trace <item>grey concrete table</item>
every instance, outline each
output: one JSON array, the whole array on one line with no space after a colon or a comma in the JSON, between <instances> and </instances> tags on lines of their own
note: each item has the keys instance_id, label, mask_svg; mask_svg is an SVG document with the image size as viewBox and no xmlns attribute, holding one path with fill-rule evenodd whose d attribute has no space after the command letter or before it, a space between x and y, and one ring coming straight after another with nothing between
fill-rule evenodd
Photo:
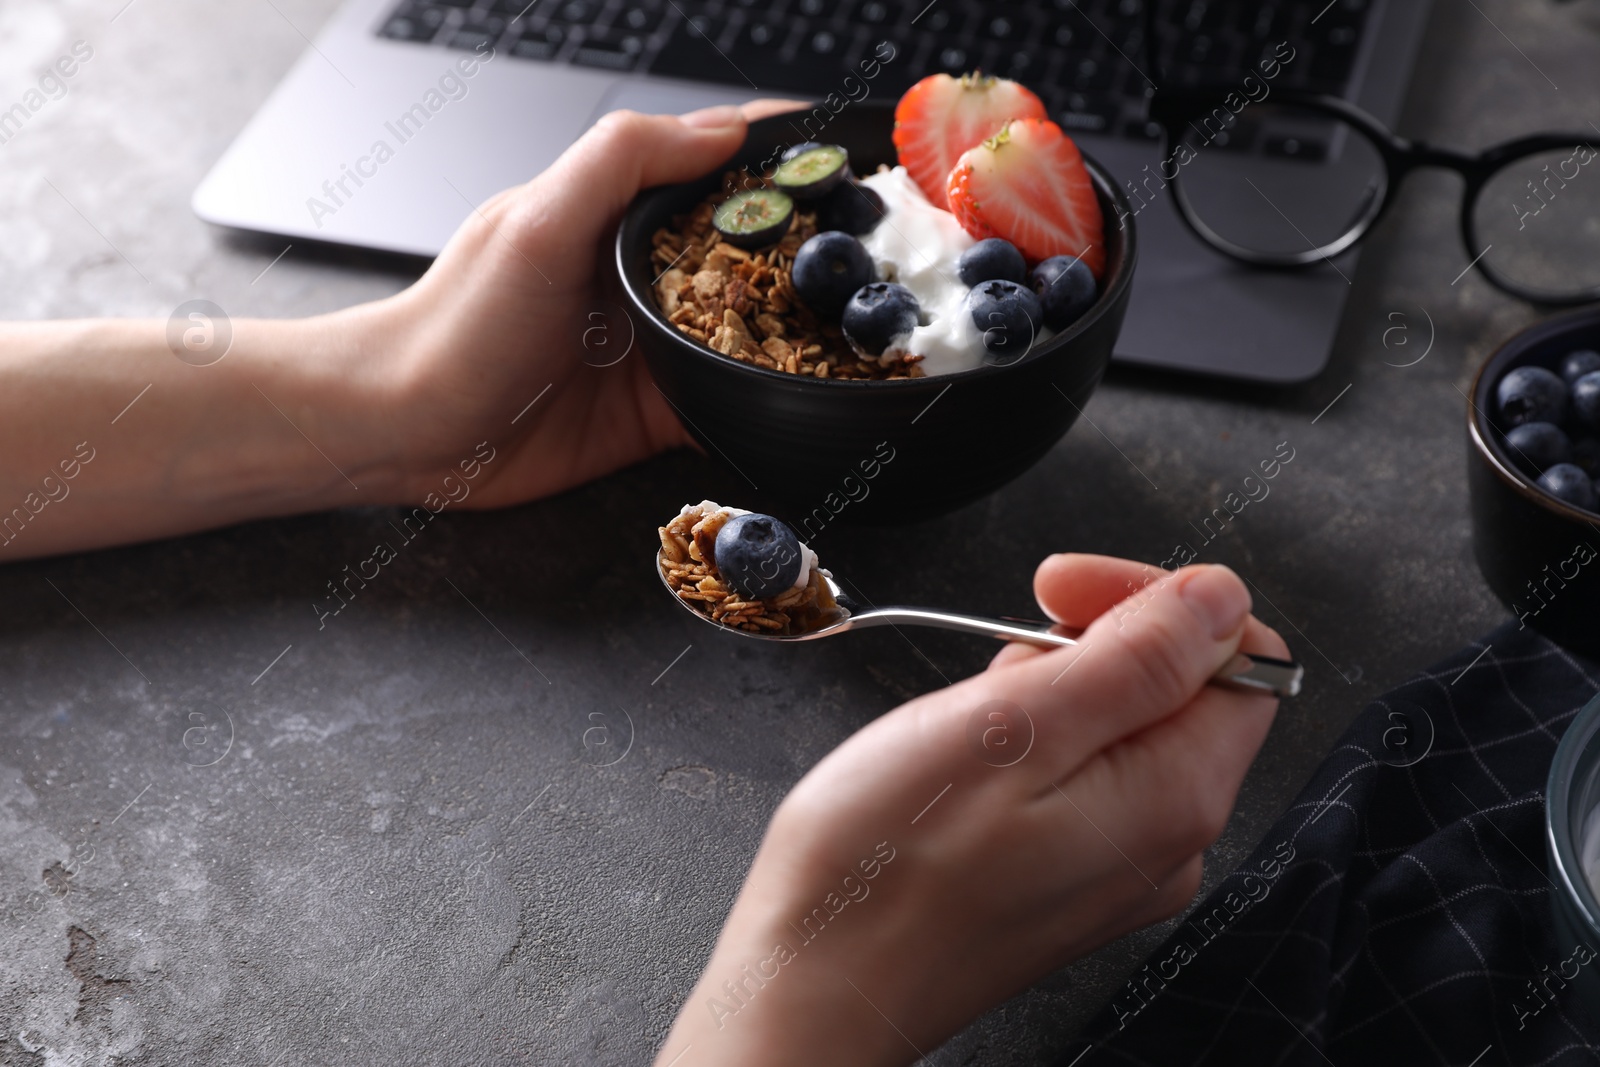
<instances>
[{"instance_id":1,"label":"grey concrete table","mask_svg":"<svg viewBox=\"0 0 1600 1067\"><path fill-rule=\"evenodd\" d=\"M818 647L765 647L708 632L671 605L647 569L651 528L687 499L738 497L738 484L704 460L680 453L551 501L493 514L446 514L320 631L310 605L344 566L366 557L390 515L366 510L316 516L0 569L0 1064L411 1062L643 1063L697 974L774 805L808 767L865 722L906 698L979 669L994 648L956 635L872 633ZM830 528L820 548L871 597L1023 614L1033 562L1064 547L1159 559L1282 441L1296 454L1271 489L1201 553L1251 577L1263 616L1284 631L1308 666L1307 694L1286 705L1208 867L1208 885L1243 857L1368 697L1505 618L1470 561L1460 392L1489 347L1536 316L1462 271L1453 180L1427 174L1413 181L1362 265L1332 365L1318 381L1287 393L1118 373L1095 396L1085 423L1014 486L951 517L891 534ZM180 301L206 296L236 315L304 315L391 293L409 278L356 256L311 257L260 242L209 231L187 211L188 193L328 15L332 1L10 0L0 9L0 104L16 99L79 38L94 48L63 99L48 102L0 151L0 310L7 316L167 315ZM1598 115L1593 8L1511 0L1441 1L1402 131L1470 148L1541 127L1576 128ZM929 1058L939 1064L1041 1064L1077 1050L1074 1034L1163 934L1158 928L1121 940L997 1009ZM62 437L116 448L116 429L87 414Z\"/></svg>"}]
</instances>

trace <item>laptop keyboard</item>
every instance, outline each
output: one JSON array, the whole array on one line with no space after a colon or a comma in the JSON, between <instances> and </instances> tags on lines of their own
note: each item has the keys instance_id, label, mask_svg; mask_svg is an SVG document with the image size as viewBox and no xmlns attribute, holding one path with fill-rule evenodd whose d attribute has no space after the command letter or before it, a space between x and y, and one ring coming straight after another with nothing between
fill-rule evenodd
<instances>
[{"instance_id":1,"label":"laptop keyboard","mask_svg":"<svg viewBox=\"0 0 1600 1067\"><path fill-rule=\"evenodd\" d=\"M532 61L565 63L620 73L642 73L820 98L849 89L863 59L892 55L872 81L874 95L893 97L928 73L982 70L1021 80L1038 93L1068 130L1138 137L1160 136L1143 118L1149 83L1139 68L1144 57L1142 0L1020 0L985 4L955 0L495 0L402 0L377 30L386 39L469 51L491 42L501 53ZM1296 50L1273 84L1341 95L1348 91L1372 0L1158 0L1164 66L1172 85L1239 81L1285 40Z\"/></svg>"}]
</instances>

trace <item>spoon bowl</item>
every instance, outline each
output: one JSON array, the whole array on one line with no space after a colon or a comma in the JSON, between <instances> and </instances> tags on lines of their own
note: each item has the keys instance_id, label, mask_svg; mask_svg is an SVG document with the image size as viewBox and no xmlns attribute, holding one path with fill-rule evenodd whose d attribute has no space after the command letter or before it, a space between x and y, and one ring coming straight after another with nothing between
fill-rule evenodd
<instances>
[{"instance_id":1,"label":"spoon bowl","mask_svg":"<svg viewBox=\"0 0 1600 1067\"><path fill-rule=\"evenodd\" d=\"M730 626L709 617L674 592L666 576L661 550L656 551L656 574L675 602L706 624L746 638L776 642L800 642L835 636L853 630L882 626L922 626L970 633L1006 641L1019 641L1045 648L1077 645L1081 632L1046 621L976 616L935 609L903 606L863 607L843 592L838 582L826 570L817 572L837 603L835 615L800 633L758 633ZM1295 661L1238 652L1213 676L1212 683L1288 697L1299 694L1303 677L1303 667Z\"/></svg>"}]
</instances>

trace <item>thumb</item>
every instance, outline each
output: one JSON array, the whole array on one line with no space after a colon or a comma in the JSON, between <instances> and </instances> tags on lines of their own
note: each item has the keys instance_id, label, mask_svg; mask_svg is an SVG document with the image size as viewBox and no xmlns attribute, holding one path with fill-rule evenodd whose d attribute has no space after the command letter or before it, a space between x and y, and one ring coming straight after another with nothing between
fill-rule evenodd
<instances>
[{"instance_id":1,"label":"thumb","mask_svg":"<svg viewBox=\"0 0 1600 1067\"><path fill-rule=\"evenodd\" d=\"M1079 639L1086 652L1092 649L1077 672L1080 692L1093 693L1101 707L1117 708L1115 731L1125 736L1159 720L1186 704L1236 652L1252 605L1250 593L1239 577L1226 566L1208 565L1183 568L1163 587L1146 591L1124 610L1099 617Z\"/></svg>"},{"instance_id":2,"label":"thumb","mask_svg":"<svg viewBox=\"0 0 1600 1067\"><path fill-rule=\"evenodd\" d=\"M1186 566L1123 603L1115 613L1101 614L1079 637L1077 646L1026 658L979 676L991 685L997 677L1005 678L1005 696L1039 713L1040 747L1056 753L1062 767L1073 767L1096 752L1164 719L1189 703L1238 649L1251 606L1250 593L1238 576L1224 566Z\"/></svg>"},{"instance_id":3,"label":"thumb","mask_svg":"<svg viewBox=\"0 0 1600 1067\"><path fill-rule=\"evenodd\" d=\"M648 115L626 110L608 112L559 158L537 181L554 217L609 219L616 217L641 189L699 178L728 160L744 141L747 123L739 108L725 105L694 112L684 116Z\"/></svg>"}]
</instances>

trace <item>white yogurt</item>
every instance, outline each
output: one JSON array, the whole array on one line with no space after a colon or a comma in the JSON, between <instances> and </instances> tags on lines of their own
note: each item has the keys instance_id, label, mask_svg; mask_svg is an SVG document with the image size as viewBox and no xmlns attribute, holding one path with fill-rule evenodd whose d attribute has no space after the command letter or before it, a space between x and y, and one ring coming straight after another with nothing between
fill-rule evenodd
<instances>
[{"instance_id":1,"label":"white yogurt","mask_svg":"<svg viewBox=\"0 0 1600 1067\"><path fill-rule=\"evenodd\" d=\"M730 517L751 514L749 510L732 507L725 507L709 500L703 500L697 504L686 505L681 509L679 517L693 517L703 519L711 516L720 511L727 513ZM802 542L799 542L801 558L801 566L793 588L802 588L809 584L811 574L817 558L814 552ZM829 573L824 569L823 574Z\"/></svg>"},{"instance_id":2,"label":"white yogurt","mask_svg":"<svg viewBox=\"0 0 1600 1067\"><path fill-rule=\"evenodd\" d=\"M923 356L922 368L929 375L957 372L983 366L985 353L982 336L965 304L969 290L956 274L958 257L976 243L950 211L932 204L902 166L860 179L883 198L886 217L861 240L883 279L903 285L916 297L926 320L893 349ZM1035 343L1051 335L1041 326Z\"/></svg>"}]
</instances>

